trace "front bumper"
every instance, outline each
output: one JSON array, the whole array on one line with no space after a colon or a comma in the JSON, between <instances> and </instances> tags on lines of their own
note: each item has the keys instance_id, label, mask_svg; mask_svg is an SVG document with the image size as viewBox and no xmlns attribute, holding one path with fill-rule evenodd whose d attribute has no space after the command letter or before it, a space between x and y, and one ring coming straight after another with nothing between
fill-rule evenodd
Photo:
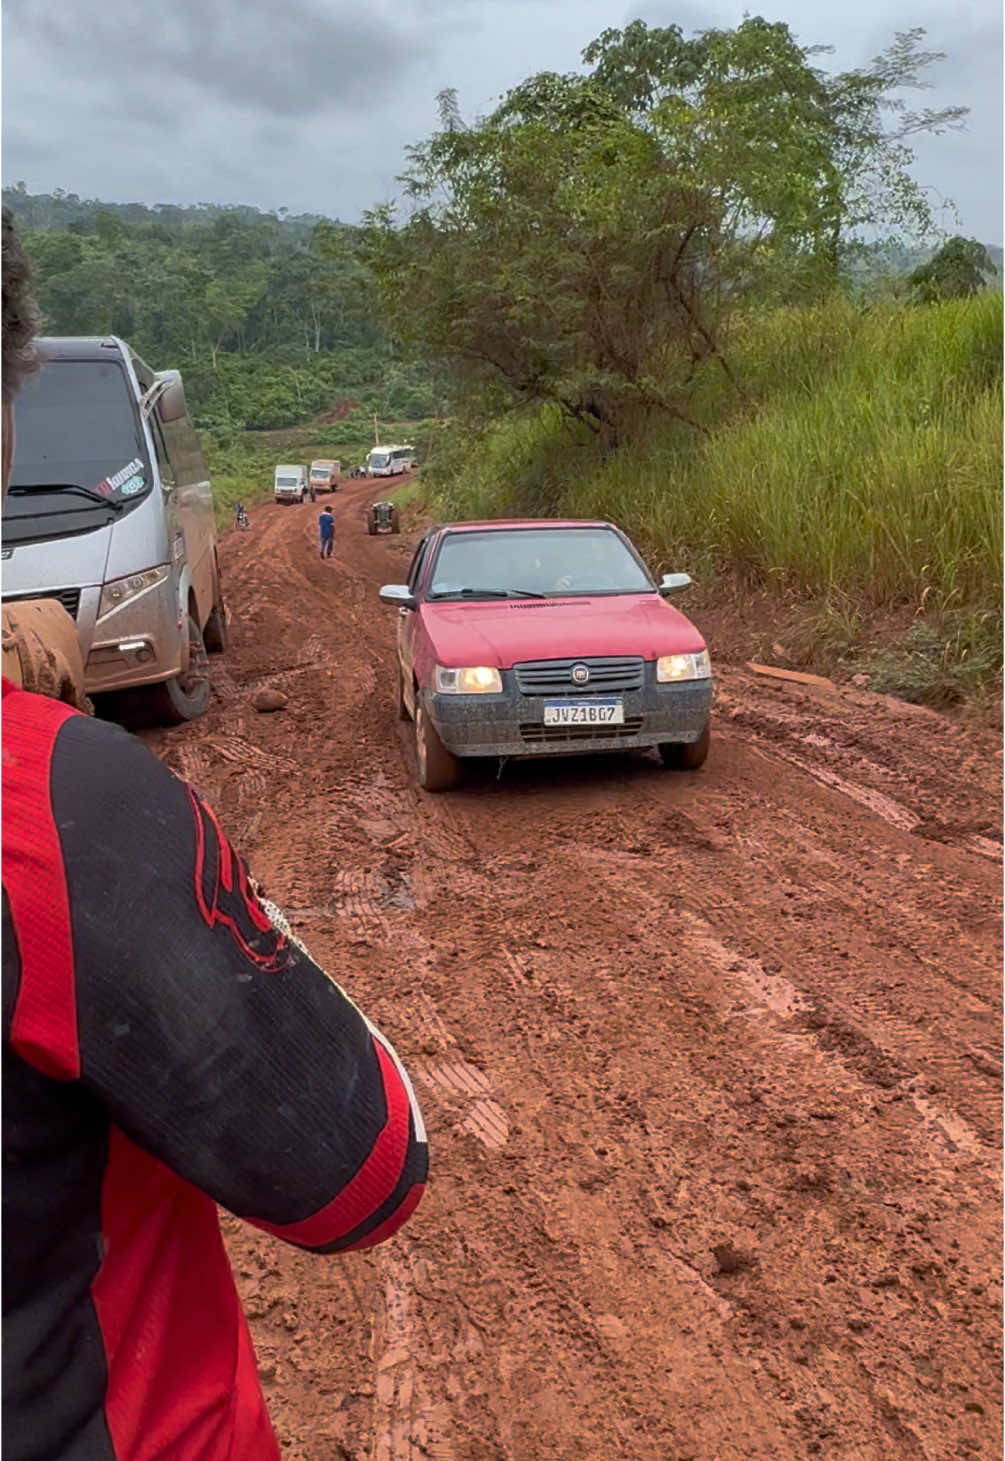
<instances>
[{"instance_id":1,"label":"front bumper","mask_svg":"<svg viewBox=\"0 0 1005 1461\"><path fill-rule=\"evenodd\" d=\"M655 682L655 666L648 662L643 688L616 693L623 703L625 724L615 727L544 727L544 699L583 699L583 695L553 696L524 695L517 689L513 671L503 671L503 693L480 695L444 695L425 690L423 703L444 746L458 757L563 755L646 748L665 743L689 743L698 740L707 724L713 697L712 679L664 684Z\"/></svg>"}]
</instances>

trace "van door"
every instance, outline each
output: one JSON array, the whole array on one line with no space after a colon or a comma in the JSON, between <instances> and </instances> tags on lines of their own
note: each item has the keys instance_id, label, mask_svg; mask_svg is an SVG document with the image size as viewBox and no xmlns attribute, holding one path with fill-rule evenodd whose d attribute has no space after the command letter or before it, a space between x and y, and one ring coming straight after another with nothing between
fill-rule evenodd
<instances>
[{"instance_id":1,"label":"van door","mask_svg":"<svg viewBox=\"0 0 1005 1461\"><path fill-rule=\"evenodd\" d=\"M178 582L187 562L187 549L179 502L178 483L174 467L168 453L162 425L155 409L149 417L149 427L153 442L164 507L171 574L177 595Z\"/></svg>"}]
</instances>

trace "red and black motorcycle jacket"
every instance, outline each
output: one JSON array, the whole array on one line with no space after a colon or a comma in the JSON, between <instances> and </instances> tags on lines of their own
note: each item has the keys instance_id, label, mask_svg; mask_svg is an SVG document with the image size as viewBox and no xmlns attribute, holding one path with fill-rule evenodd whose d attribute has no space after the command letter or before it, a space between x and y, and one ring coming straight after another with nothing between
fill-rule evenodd
<instances>
[{"instance_id":1,"label":"red and black motorcycle jacket","mask_svg":"<svg viewBox=\"0 0 1005 1461\"><path fill-rule=\"evenodd\" d=\"M272 1461L279 1456L258 1381L255 1359L218 1226L216 1204L299 1246L326 1254L370 1246L390 1236L419 1204L427 1169L425 1134L408 1079L390 1046L250 889L246 871L199 797L127 733L4 683L3 707L3 1449L4 1461Z\"/></svg>"}]
</instances>

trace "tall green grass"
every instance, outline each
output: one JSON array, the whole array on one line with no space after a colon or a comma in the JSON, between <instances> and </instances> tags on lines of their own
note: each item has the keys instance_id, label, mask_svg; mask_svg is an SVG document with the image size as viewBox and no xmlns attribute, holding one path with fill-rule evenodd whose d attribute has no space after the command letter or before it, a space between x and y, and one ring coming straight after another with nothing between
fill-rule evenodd
<instances>
[{"instance_id":1,"label":"tall green grass","mask_svg":"<svg viewBox=\"0 0 1005 1461\"><path fill-rule=\"evenodd\" d=\"M699 383L693 408L710 435L677 422L644 420L616 452L604 457L590 433L570 428L551 410L495 424L474 440L453 440L433 469L445 510L455 516L529 513L611 517L659 558L682 568L713 565L793 596L849 603L865 611L907 607L928 614L977 614L997 636L1002 596L1002 296L1000 292L922 308L889 302L862 309L839 295L813 308L777 310L741 323L728 346L733 372L744 388L741 399L713 362Z\"/></svg>"}]
</instances>

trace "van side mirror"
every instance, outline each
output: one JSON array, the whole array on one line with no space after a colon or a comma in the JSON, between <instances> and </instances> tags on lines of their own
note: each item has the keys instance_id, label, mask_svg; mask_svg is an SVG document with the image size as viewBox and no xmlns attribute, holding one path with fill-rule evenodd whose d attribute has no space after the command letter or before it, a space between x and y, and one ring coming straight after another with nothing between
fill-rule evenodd
<instances>
[{"instance_id":1,"label":"van side mirror","mask_svg":"<svg viewBox=\"0 0 1005 1461\"><path fill-rule=\"evenodd\" d=\"M387 605L413 611L417 606L417 601L407 585L385 585L379 591L379 598L381 602Z\"/></svg>"},{"instance_id":2,"label":"van side mirror","mask_svg":"<svg viewBox=\"0 0 1005 1461\"><path fill-rule=\"evenodd\" d=\"M665 597L691 586L692 582L690 575L684 573L664 574L659 585L659 594Z\"/></svg>"},{"instance_id":3,"label":"van side mirror","mask_svg":"<svg viewBox=\"0 0 1005 1461\"><path fill-rule=\"evenodd\" d=\"M167 422L182 419L187 415L186 401L180 374L176 369L158 373L153 383L144 394L141 403L141 414L145 420L156 406L161 420Z\"/></svg>"},{"instance_id":4,"label":"van side mirror","mask_svg":"<svg viewBox=\"0 0 1005 1461\"><path fill-rule=\"evenodd\" d=\"M187 412L184 390L180 377L173 373L175 378L168 380L158 400L159 413L162 421L167 422L183 419Z\"/></svg>"}]
</instances>

